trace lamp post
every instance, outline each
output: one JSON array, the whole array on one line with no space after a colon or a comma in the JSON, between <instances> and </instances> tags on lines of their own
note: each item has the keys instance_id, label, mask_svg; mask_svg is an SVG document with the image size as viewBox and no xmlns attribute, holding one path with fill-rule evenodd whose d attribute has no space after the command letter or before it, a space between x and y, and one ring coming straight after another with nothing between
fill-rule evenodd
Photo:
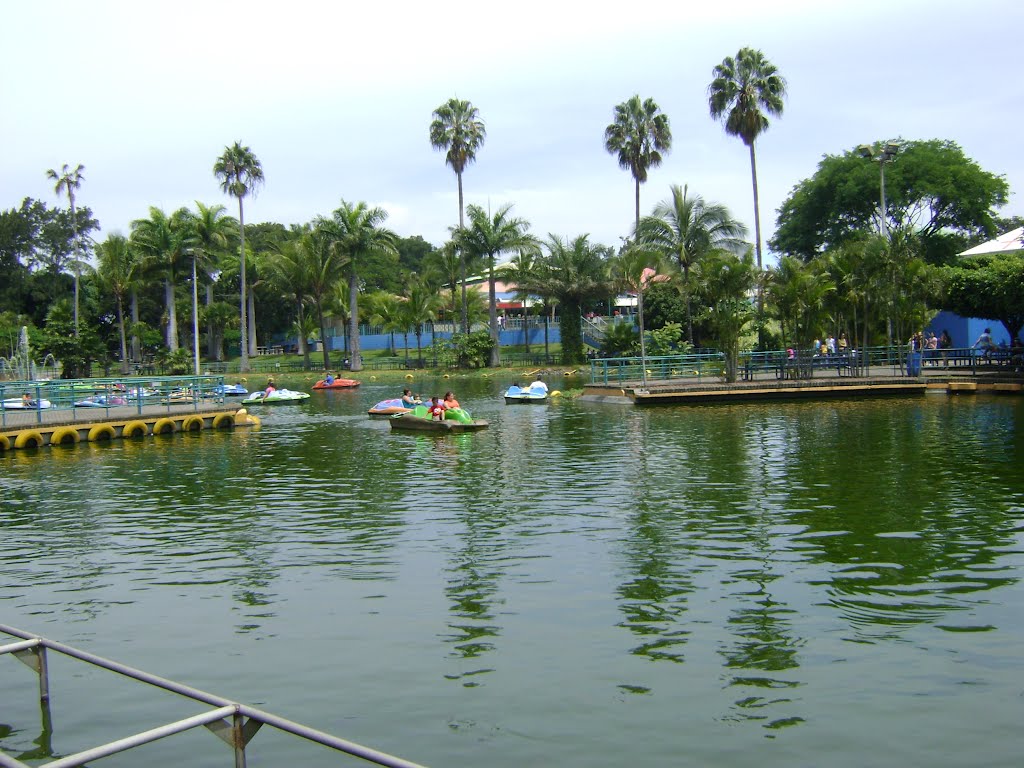
<instances>
[{"instance_id":1,"label":"lamp post","mask_svg":"<svg viewBox=\"0 0 1024 768\"><path fill-rule=\"evenodd\" d=\"M892 162L899 150L899 144L895 142L886 142L879 151L874 146L866 144L860 146L858 150L863 157L870 159L876 159L880 165L880 234L888 240L887 209L885 191L885 178L884 169L886 162Z\"/></svg>"},{"instance_id":2,"label":"lamp post","mask_svg":"<svg viewBox=\"0 0 1024 768\"><path fill-rule=\"evenodd\" d=\"M194 375L198 376L200 372L199 339L198 326L198 298L197 275L197 254L195 248L189 248L185 252L192 256L192 310L193 332Z\"/></svg>"}]
</instances>

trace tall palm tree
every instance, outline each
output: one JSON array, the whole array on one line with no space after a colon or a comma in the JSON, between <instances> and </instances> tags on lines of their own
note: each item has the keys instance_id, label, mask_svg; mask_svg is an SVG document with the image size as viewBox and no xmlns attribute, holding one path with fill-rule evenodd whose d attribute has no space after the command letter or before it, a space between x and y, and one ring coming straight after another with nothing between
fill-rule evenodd
<instances>
[{"instance_id":1,"label":"tall palm tree","mask_svg":"<svg viewBox=\"0 0 1024 768\"><path fill-rule=\"evenodd\" d=\"M462 263L458 247L453 240L449 240L441 247L432 252L428 258L430 267L434 269L442 276L443 284L450 289L450 317L454 330L456 321L457 309L459 305L458 296L458 287L460 283Z\"/></svg>"},{"instance_id":2,"label":"tall palm tree","mask_svg":"<svg viewBox=\"0 0 1024 768\"><path fill-rule=\"evenodd\" d=\"M495 277L495 262L498 255L537 246L535 238L527 232L530 224L524 219L511 217L512 204L506 204L491 216L481 207L474 205L468 207L470 226L459 231L456 235L461 250L474 257L488 259L488 312L490 333L494 343L491 349L490 365L497 368L500 364L500 358Z\"/></svg>"},{"instance_id":3,"label":"tall palm tree","mask_svg":"<svg viewBox=\"0 0 1024 768\"><path fill-rule=\"evenodd\" d=\"M361 359L358 320L359 266L366 257L382 254L397 257L397 234L382 226L388 215L384 209L376 207L371 208L362 202L354 204L342 200L341 206L333 212L331 219L322 220L322 229L331 242L334 251L347 272L349 285L350 359L352 372L362 369Z\"/></svg>"},{"instance_id":4,"label":"tall palm tree","mask_svg":"<svg viewBox=\"0 0 1024 768\"><path fill-rule=\"evenodd\" d=\"M737 377L740 339L747 325L756 315L749 296L758 281L759 274L749 249L740 257L723 249L712 253L698 267L698 276L703 300L707 308L707 319L716 340L718 348L725 354L725 377L727 382L735 382Z\"/></svg>"},{"instance_id":5,"label":"tall palm tree","mask_svg":"<svg viewBox=\"0 0 1024 768\"><path fill-rule=\"evenodd\" d=\"M243 199L257 190L264 182L265 178L261 164L250 148L236 141L234 145L227 147L214 164L213 173L221 182L221 188L224 193L237 198L239 207L240 261L240 302L241 352L240 371L249 372L248 331L246 289L246 262Z\"/></svg>"},{"instance_id":6,"label":"tall palm tree","mask_svg":"<svg viewBox=\"0 0 1024 768\"><path fill-rule=\"evenodd\" d=\"M604 296L614 289L607 262L612 250L607 247L590 243L587 235L580 235L570 241L552 234L544 244L546 253L540 261L535 277L519 287L559 304L561 313L561 328L563 363L570 365L580 363L585 360L581 328L581 307L585 301Z\"/></svg>"},{"instance_id":7,"label":"tall palm tree","mask_svg":"<svg viewBox=\"0 0 1024 768\"><path fill-rule=\"evenodd\" d=\"M101 283L115 298L120 341L121 363L121 374L129 374L129 362L124 305L132 286L133 266L133 256L126 237L117 233L109 235L97 248L97 254L99 261L99 269L98 273Z\"/></svg>"},{"instance_id":8,"label":"tall palm tree","mask_svg":"<svg viewBox=\"0 0 1024 768\"><path fill-rule=\"evenodd\" d=\"M65 193L69 200L73 238L73 245L75 262L74 271L74 306L73 321L75 338L79 337L79 305L81 261L80 257L75 198L75 191L80 188L84 177L82 173L86 168L80 163L73 171L66 162L59 173L53 169L47 170L47 177L51 180L56 182L54 190L58 197Z\"/></svg>"},{"instance_id":9,"label":"tall palm tree","mask_svg":"<svg viewBox=\"0 0 1024 768\"><path fill-rule=\"evenodd\" d=\"M313 230L300 236L296 246L296 259L305 265L305 271L308 279L307 288L317 313L323 357L324 370L330 370L329 344L326 332L324 307L336 285L340 274L339 259L333 247L330 233L326 232L321 221Z\"/></svg>"},{"instance_id":10,"label":"tall palm tree","mask_svg":"<svg viewBox=\"0 0 1024 768\"><path fill-rule=\"evenodd\" d=\"M654 100L650 98L641 101L638 94L614 108L614 121L605 129L605 145L608 153L617 154L620 167L630 171L635 181L635 229L639 227L640 215L640 184L647 181L649 168L660 166L664 154L670 150L672 139L668 117L662 113Z\"/></svg>"},{"instance_id":11,"label":"tall palm tree","mask_svg":"<svg viewBox=\"0 0 1024 768\"><path fill-rule=\"evenodd\" d=\"M176 276L181 267L185 249L183 223L188 210L182 209L169 216L161 209L151 205L149 218L132 221L130 241L143 260L145 271L163 279L167 322L165 342L169 352L175 352L179 345L176 308Z\"/></svg>"},{"instance_id":12,"label":"tall palm tree","mask_svg":"<svg viewBox=\"0 0 1024 768\"><path fill-rule=\"evenodd\" d=\"M198 286L200 274L208 280L211 272L216 269L218 262L237 230L237 222L226 214L226 208L222 205L207 206L196 200L196 212L187 211L182 220L185 252L191 256L192 276L192 326L195 374L199 375L199 333Z\"/></svg>"},{"instance_id":13,"label":"tall palm tree","mask_svg":"<svg viewBox=\"0 0 1024 768\"><path fill-rule=\"evenodd\" d=\"M659 251L667 258L675 262L682 273L681 287L686 298L688 342L693 343L692 298L691 270L713 251L722 249L739 254L745 247L746 227L732 217L727 207L716 203L706 203L701 195L688 196L688 186L671 185L671 199L658 202L650 216L642 218L636 232L636 242Z\"/></svg>"},{"instance_id":14,"label":"tall palm tree","mask_svg":"<svg viewBox=\"0 0 1024 768\"><path fill-rule=\"evenodd\" d=\"M713 119L722 119L727 134L740 137L749 150L754 198L756 260L758 269L762 269L762 253L755 151L755 139L769 127L768 114L776 118L782 115L787 83L773 64L766 59L760 50L744 47L733 57L727 57L713 69L713 80L708 89L710 113Z\"/></svg>"},{"instance_id":15,"label":"tall palm tree","mask_svg":"<svg viewBox=\"0 0 1024 768\"><path fill-rule=\"evenodd\" d=\"M459 229L464 228L464 204L462 175L467 165L475 161L477 152L482 146L486 138L486 129L477 109L469 101L452 98L433 111L429 132L431 145L437 150L446 152L446 162L457 175L459 210ZM464 334L469 332L466 296L466 270L465 255L460 251L460 276L462 284L462 321Z\"/></svg>"},{"instance_id":16,"label":"tall palm tree","mask_svg":"<svg viewBox=\"0 0 1024 768\"><path fill-rule=\"evenodd\" d=\"M437 310L442 306L442 300L435 288L427 281L414 276L409 282L404 310L405 324L413 326L417 344L417 359L422 366L422 334L424 325L435 319Z\"/></svg>"}]
</instances>

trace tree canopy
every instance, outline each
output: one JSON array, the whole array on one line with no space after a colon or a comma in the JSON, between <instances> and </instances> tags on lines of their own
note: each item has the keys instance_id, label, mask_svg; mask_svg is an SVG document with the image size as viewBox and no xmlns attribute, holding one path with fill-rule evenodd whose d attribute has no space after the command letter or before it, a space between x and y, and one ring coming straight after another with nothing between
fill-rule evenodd
<instances>
[{"instance_id":1,"label":"tree canopy","mask_svg":"<svg viewBox=\"0 0 1024 768\"><path fill-rule=\"evenodd\" d=\"M965 155L956 142L937 140L900 142L897 156L884 164L887 229L891 234L904 229L920 236L926 262L941 263L949 261L967 238L992 237L996 228L995 209L1007 202L1008 186L1004 177L987 172ZM796 185L779 210L776 233L770 244L775 251L806 261L871 229L879 229L878 209L881 174L877 162L871 162L854 148L839 155L825 155L813 176Z\"/></svg>"}]
</instances>

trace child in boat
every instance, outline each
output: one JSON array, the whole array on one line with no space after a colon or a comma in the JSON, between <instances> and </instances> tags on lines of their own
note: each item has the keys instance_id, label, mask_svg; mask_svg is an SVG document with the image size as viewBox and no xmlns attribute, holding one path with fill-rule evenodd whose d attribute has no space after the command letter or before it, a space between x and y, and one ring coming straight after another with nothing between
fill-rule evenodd
<instances>
[{"instance_id":1,"label":"child in boat","mask_svg":"<svg viewBox=\"0 0 1024 768\"><path fill-rule=\"evenodd\" d=\"M460 403L456 400L452 391L447 391L444 396L442 404L444 405L445 409L449 409L460 408Z\"/></svg>"},{"instance_id":2,"label":"child in boat","mask_svg":"<svg viewBox=\"0 0 1024 768\"><path fill-rule=\"evenodd\" d=\"M276 386L272 378L268 380L267 385L265 389L264 396L265 398L271 394L276 391Z\"/></svg>"},{"instance_id":3,"label":"child in boat","mask_svg":"<svg viewBox=\"0 0 1024 768\"><path fill-rule=\"evenodd\" d=\"M443 420L446 408L439 400L437 396L432 396L430 405L428 407L428 413L432 420Z\"/></svg>"},{"instance_id":4,"label":"child in boat","mask_svg":"<svg viewBox=\"0 0 1024 768\"><path fill-rule=\"evenodd\" d=\"M335 379L332 373L328 372L325 378L324 382L328 387L334 383Z\"/></svg>"}]
</instances>

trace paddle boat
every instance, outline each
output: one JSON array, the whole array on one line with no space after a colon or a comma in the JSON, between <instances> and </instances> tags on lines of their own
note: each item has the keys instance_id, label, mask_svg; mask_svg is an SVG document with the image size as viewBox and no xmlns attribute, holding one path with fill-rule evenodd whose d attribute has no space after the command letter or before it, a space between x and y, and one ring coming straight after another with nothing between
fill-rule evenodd
<instances>
[{"instance_id":1,"label":"paddle boat","mask_svg":"<svg viewBox=\"0 0 1024 768\"><path fill-rule=\"evenodd\" d=\"M248 394L248 390L241 384L238 383L234 384L224 384L215 386L213 390L213 394L227 397L246 397Z\"/></svg>"},{"instance_id":2,"label":"paddle boat","mask_svg":"<svg viewBox=\"0 0 1024 768\"><path fill-rule=\"evenodd\" d=\"M329 385L326 380L317 381L313 386L312 389L317 390L340 389L354 388L360 386L361 382L357 380L347 379L334 379Z\"/></svg>"},{"instance_id":3,"label":"paddle boat","mask_svg":"<svg viewBox=\"0 0 1024 768\"><path fill-rule=\"evenodd\" d=\"M35 410L52 408L53 404L49 400L43 399L37 401L33 399L27 403L21 398L12 398L1 401L3 410Z\"/></svg>"},{"instance_id":4,"label":"paddle boat","mask_svg":"<svg viewBox=\"0 0 1024 768\"><path fill-rule=\"evenodd\" d=\"M396 398L379 402L368 410L368 414L372 416L388 416L410 412L412 409L404 404L402 398Z\"/></svg>"},{"instance_id":5,"label":"paddle boat","mask_svg":"<svg viewBox=\"0 0 1024 768\"><path fill-rule=\"evenodd\" d=\"M121 395L94 395L75 402L74 407L101 407L105 408L129 404L127 398Z\"/></svg>"},{"instance_id":6,"label":"paddle boat","mask_svg":"<svg viewBox=\"0 0 1024 768\"><path fill-rule=\"evenodd\" d=\"M532 385L528 388L522 388L514 384L507 389L504 394L504 399L507 404L514 403L540 403L544 402L548 399L549 393L546 387L542 385L538 386Z\"/></svg>"},{"instance_id":7,"label":"paddle boat","mask_svg":"<svg viewBox=\"0 0 1024 768\"><path fill-rule=\"evenodd\" d=\"M409 412L392 416L390 420L390 425L393 430L419 431L441 433L460 433L481 430L490 426L487 420L473 419L468 412L460 408L447 409L444 413L444 418L440 420L431 419L425 406L419 405Z\"/></svg>"},{"instance_id":8,"label":"paddle boat","mask_svg":"<svg viewBox=\"0 0 1024 768\"><path fill-rule=\"evenodd\" d=\"M286 389L277 389L268 394L261 390L250 393L246 398L241 401L241 404L273 404L294 403L304 401L310 397L310 393L294 391Z\"/></svg>"}]
</instances>

